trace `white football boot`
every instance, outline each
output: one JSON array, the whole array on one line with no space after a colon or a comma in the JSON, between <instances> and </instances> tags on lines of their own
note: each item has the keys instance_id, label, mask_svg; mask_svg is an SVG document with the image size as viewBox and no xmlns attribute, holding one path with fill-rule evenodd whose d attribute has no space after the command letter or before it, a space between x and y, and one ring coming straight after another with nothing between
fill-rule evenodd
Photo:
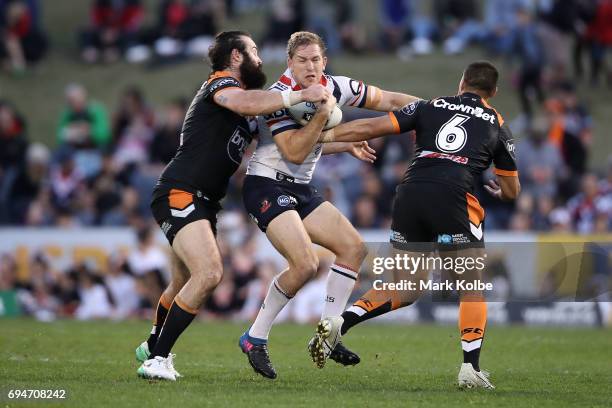
<instances>
[{"instance_id":1,"label":"white football boot","mask_svg":"<svg viewBox=\"0 0 612 408\"><path fill-rule=\"evenodd\" d=\"M473 367L471 363L462 363L458 376L458 381L459 387L468 389L475 388L495 389L495 386L490 382L489 377L490 374L486 371L482 370L477 372Z\"/></svg>"},{"instance_id":2,"label":"white football boot","mask_svg":"<svg viewBox=\"0 0 612 408\"><path fill-rule=\"evenodd\" d=\"M166 362L168 366L175 376L175 378L179 378L183 376L174 368L173 361L176 356L176 354L171 353L168 355L168 359L167 357Z\"/></svg>"},{"instance_id":3,"label":"white football boot","mask_svg":"<svg viewBox=\"0 0 612 408\"><path fill-rule=\"evenodd\" d=\"M318 368L323 368L331 353L339 342L341 338L340 332L343 322L343 318L339 316L335 317L329 317L320 321L317 325L315 336L310 340L308 348L312 359Z\"/></svg>"},{"instance_id":4,"label":"white football boot","mask_svg":"<svg viewBox=\"0 0 612 408\"><path fill-rule=\"evenodd\" d=\"M155 358L147 360L138 368L137 372L140 377L150 379L161 379L165 380L176 381L176 377L172 365L167 363L170 358L170 363L172 363L172 357L164 358L160 356L156 356Z\"/></svg>"}]
</instances>

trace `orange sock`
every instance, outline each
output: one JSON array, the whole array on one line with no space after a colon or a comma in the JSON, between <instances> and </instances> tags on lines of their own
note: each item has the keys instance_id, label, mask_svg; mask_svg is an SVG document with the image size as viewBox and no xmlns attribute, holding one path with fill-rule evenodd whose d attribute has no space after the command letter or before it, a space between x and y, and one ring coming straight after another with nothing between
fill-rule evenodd
<instances>
[{"instance_id":1,"label":"orange sock","mask_svg":"<svg viewBox=\"0 0 612 408\"><path fill-rule=\"evenodd\" d=\"M479 357L485 330L487 314L487 305L483 298L472 298L470 299L464 299L460 302L459 315L459 327L461 338L461 343L464 356L464 363L471 363L475 370L479 370Z\"/></svg>"}]
</instances>

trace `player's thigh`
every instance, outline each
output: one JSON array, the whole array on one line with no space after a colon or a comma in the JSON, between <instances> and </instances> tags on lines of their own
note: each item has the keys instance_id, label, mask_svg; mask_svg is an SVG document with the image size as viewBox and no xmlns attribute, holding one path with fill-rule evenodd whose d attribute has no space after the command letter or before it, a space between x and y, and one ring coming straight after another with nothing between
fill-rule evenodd
<instances>
[{"instance_id":1,"label":"player's thigh","mask_svg":"<svg viewBox=\"0 0 612 408\"><path fill-rule=\"evenodd\" d=\"M312 211L309 215L304 218L303 222L307 232L313 242L324 247L332 252L337 256L345 254L349 254L363 258L366 254L366 248L360 235L345 216L336 208L330 203L326 201L321 204Z\"/></svg>"},{"instance_id":2,"label":"player's thigh","mask_svg":"<svg viewBox=\"0 0 612 408\"><path fill-rule=\"evenodd\" d=\"M288 262L291 269L301 271L305 273L315 273L318 266L318 260L312 246L312 242L302 222L298 213L291 209L280 214L271 221L266 230L266 235L271 243Z\"/></svg>"},{"instance_id":3,"label":"player's thigh","mask_svg":"<svg viewBox=\"0 0 612 408\"><path fill-rule=\"evenodd\" d=\"M209 279L214 282L220 280L222 273L222 261L211 223L208 219L200 219L186 225L178 231L173 241L172 247L175 253L188 269L191 276L201 279Z\"/></svg>"},{"instance_id":4,"label":"player's thigh","mask_svg":"<svg viewBox=\"0 0 612 408\"><path fill-rule=\"evenodd\" d=\"M408 183L399 186L393 201L392 210L392 221L390 237L390 242L394 248L405 251L418 252L428 252L432 250L434 238L431 225L436 215L431 213L430 208L434 203L427 204L428 196L427 186L415 183Z\"/></svg>"}]
</instances>

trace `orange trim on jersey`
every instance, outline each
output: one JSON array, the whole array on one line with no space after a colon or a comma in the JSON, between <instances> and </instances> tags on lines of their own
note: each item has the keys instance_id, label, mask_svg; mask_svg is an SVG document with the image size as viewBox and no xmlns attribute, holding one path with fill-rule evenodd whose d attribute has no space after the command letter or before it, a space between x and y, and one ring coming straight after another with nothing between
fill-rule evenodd
<instances>
[{"instance_id":1,"label":"orange trim on jersey","mask_svg":"<svg viewBox=\"0 0 612 408\"><path fill-rule=\"evenodd\" d=\"M395 133L399 134L400 132L400 127L397 119L393 112L388 112L388 114L391 120L394 130Z\"/></svg>"},{"instance_id":2,"label":"orange trim on jersey","mask_svg":"<svg viewBox=\"0 0 612 408\"><path fill-rule=\"evenodd\" d=\"M483 98L481 98L481 101L485 107L486 107L493 110L496 114L499 122L500 128L504 123L505 122L501 114L493 107Z\"/></svg>"},{"instance_id":3,"label":"orange trim on jersey","mask_svg":"<svg viewBox=\"0 0 612 408\"><path fill-rule=\"evenodd\" d=\"M518 171L514 170L516 171L504 170L495 168L494 171L495 174L500 176L513 177L518 177Z\"/></svg>"},{"instance_id":4,"label":"orange trim on jersey","mask_svg":"<svg viewBox=\"0 0 612 408\"><path fill-rule=\"evenodd\" d=\"M232 75L230 71L213 71L208 78L208 81L210 81L217 78L226 77L231 77Z\"/></svg>"},{"instance_id":5,"label":"orange trim on jersey","mask_svg":"<svg viewBox=\"0 0 612 408\"><path fill-rule=\"evenodd\" d=\"M179 307L185 311L191 314L197 315L198 314L198 310L190 307L185 304L176 296L174 300L174 303Z\"/></svg>"},{"instance_id":6,"label":"orange trim on jersey","mask_svg":"<svg viewBox=\"0 0 612 408\"><path fill-rule=\"evenodd\" d=\"M193 203L193 194L182 190L175 189L171 189L169 193L169 203L170 207L176 209L181 210L185 208L189 205Z\"/></svg>"},{"instance_id":7,"label":"orange trim on jersey","mask_svg":"<svg viewBox=\"0 0 612 408\"><path fill-rule=\"evenodd\" d=\"M485 213L477 198L470 194L471 193L466 193L467 207L468 214L469 220L472 224L478 227L484 219Z\"/></svg>"}]
</instances>

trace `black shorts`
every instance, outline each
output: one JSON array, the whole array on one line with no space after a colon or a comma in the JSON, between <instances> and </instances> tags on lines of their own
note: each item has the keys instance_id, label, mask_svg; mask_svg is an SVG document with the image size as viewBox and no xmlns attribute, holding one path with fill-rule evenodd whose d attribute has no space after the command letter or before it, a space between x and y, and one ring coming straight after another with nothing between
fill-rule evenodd
<instances>
[{"instance_id":1,"label":"black shorts","mask_svg":"<svg viewBox=\"0 0 612 408\"><path fill-rule=\"evenodd\" d=\"M475 197L469 193L442 184L413 182L399 185L393 202L391 235L390 241L395 248L407 250L416 250L420 251L438 249L480 248L484 247L484 211Z\"/></svg>"},{"instance_id":2,"label":"black shorts","mask_svg":"<svg viewBox=\"0 0 612 408\"><path fill-rule=\"evenodd\" d=\"M185 226L195 221L205 219L209 221L211 225L213 233L216 234L217 213L221 210L221 206L218 202L210 201L200 191L163 184L157 186L154 191L151 206L152 214L171 245L178 231Z\"/></svg>"},{"instance_id":3,"label":"black shorts","mask_svg":"<svg viewBox=\"0 0 612 408\"><path fill-rule=\"evenodd\" d=\"M250 216L262 231L265 232L270 222L279 215L286 211L293 210L297 211L302 220L325 201L315 188L307 184L294 183L289 181L279 181L266 177L251 175L247 175L244 182L243 189L243 198L245 207Z\"/></svg>"}]
</instances>

